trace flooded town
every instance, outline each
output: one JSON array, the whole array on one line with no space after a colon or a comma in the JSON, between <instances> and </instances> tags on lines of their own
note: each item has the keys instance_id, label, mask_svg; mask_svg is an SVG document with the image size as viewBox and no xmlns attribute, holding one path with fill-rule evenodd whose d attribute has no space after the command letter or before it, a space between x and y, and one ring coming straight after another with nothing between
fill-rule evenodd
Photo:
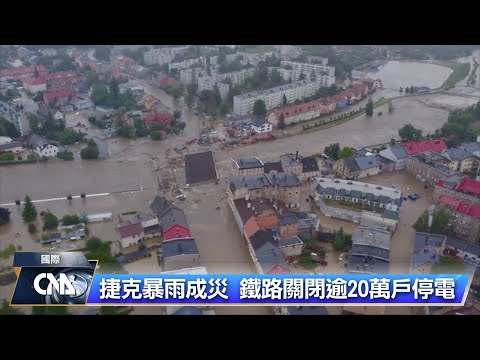
<instances>
[{"instance_id":1,"label":"flooded town","mask_svg":"<svg viewBox=\"0 0 480 360\"><path fill-rule=\"evenodd\" d=\"M407 315L461 313L480 314L480 72L480 49L459 49L448 61L429 48L421 58L408 58L393 46L369 46L378 57L355 65L346 74L336 70L335 59L356 53L356 47L326 46L193 46L1 46L0 51L0 297L1 313L7 313L16 282L13 261L15 252L79 252L100 257L99 268L103 273L152 274L429 274L448 273L452 266L472 275L472 283L465 305L431 308L420 306L200 306L196 307L132 306L125 311L132 315L149 314L286 315L393 314ZM107 314L101 307L68 307L68 314ZM14 307L23 314L36 314L37 307Z\"/></svg>"}]
</instances>

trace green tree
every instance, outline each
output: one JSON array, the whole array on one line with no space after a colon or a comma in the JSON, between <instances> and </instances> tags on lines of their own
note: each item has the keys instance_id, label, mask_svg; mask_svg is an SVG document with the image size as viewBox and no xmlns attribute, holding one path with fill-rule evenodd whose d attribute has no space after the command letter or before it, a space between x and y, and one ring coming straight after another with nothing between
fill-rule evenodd
<instances>
[{"instance_id":1,"label":"green tree","mask_svg":"<svg viewBox=\"0 0 480 360\"><path fill-rule=\"evenodd\" d=\"M222 116L224 116L229 112L230 108L230 106L228 102L224 101L225 102L222 102L220 106L219 111Z\"/></svg>"},{"instance_id":2,"label":"green tree","mask_svg":"<svg viewBox=\"0 0 480 360\"><path fill-rule=\"evenodd\" d=\"M155 141L157 141L161 139L161 134L159 130L157 131L152 131L150 134L151 139Z\"/></svg>"},{"instance_id":3,"label":"green tree","mask_svg":"<svg viewBox=\"0 0 480 360\"><path fill-rule=\"evenodd\" d=\"M285 117L283 113L282 113L279 118L279 119L277 127L280 129L285 129L286 125L285 121Z\"/></svg>"},{"instance_id":4,"label":"green tree","mask_svg":"<svg viewBox=\"0 0 480 360\"><path fill-rule=\"evenodd\" d=\"M445 208L443 208L435 212L432 223L431 232L436 234L440 234L447 235L450 233L450 229L448 225L449 218L450 216L449 211Z\"/></svg>"},{"instance_id":5,"label":"green tree","mask_svg":"<svg viewBox=\"0 0 480 360\"><path fill-rule=\"evenodd\" d=\"M32 234L36 233L37 229L35 224L33 223L29 223L28 226L28 231L31 235Z\"/></svg>"},{"instance_id":6,"label":"green tree","mask_svg":"<svg viewBox=\"0 0 480 360\"><path fill-rule=\"evenodd\" d=\"M185 129L186 125L186 123L182 121L183 122L179 122L177 126L179 130L183 131Z\"/></svg>"},{"instance_id":7,"label":"green tree","mask_svg":"<svg viewBox=\"0 0 480 360\"><path fill-rule=\"evenodd\" d=\"M111 105L110 102L110 96L109 91L107 86L103 84L98 84L93 86L92 94L91 95L91 99L94 103L96 105L107 105L107 106Z\"/></svg>"},{"instance_id":8,"label":"green tree","mask_svg":"<svg viewBox=\"0 0 480 360\"><path fill-rule=\"evenodd\" d=\"M98 159L99 153L98 147L94 140L90 139L87 142L87 147L82 149L80 153L82 159Z\"/></svg>"},{"instance_id":9,"label":"green tree","mask_svg":"<svg viewBox=\"0 0 480 360\"><path fill-rule=\"evenodd\" d=\"M410 90L409 87L406 87L404 91L406 95L407 94L411 91Z\"/></svg>"},{"instance_id":10,"label":"green tree","mask_svg":"<svg viewBox=\"0 0 480 360\"><path fill-rule=\"evenodd\" d=\"M410 124L406 124L406 125L399 129L398 133L401 139L405 141L413 141L417 134L417 130L414 126Z\"/></svg>"},{"instance_id":11,"label":"green tree","mask_svg":"<svg viewBox=\"0 0 480 360\"><path fill-rule=\"evenodd\" d=\"M45 211L43 215L43 230L47 230L56 229L58 226L58 219L55 215L48 211Z\"/></svg>"},{"instance_id":12,"label":"green tree","mask_svg":"<svg viewBox=\"0 0 480 360\"><path fill-rule=\"evenodd\" d=\"M22 217L25 222L31 222L35 220L37 216L37 211L30 198L27 194L24 199L24 203L22 213Z\"/></svg>"},{"instance_id":13,"label":"green tree","mask_svg":"<svg viewBox=\"0 0 480 360\"><path fill-rule=\"evenodd\" d=\"M305 80L306 78L305 74L302 72L301 72L299 76L299 79L297 80Z\"/></svg>"},{"instance_id":14,"label":"green tree","mask_svg":"<svg viewBox=\"0 0 480 360\"><path fill-rule=\"evenodd\" d=\"M340 147L339 143L334 143L329 145L324 148L324 154L334 160L338 160L339 158Z\"/></svg>"},{"instance_id":15,"label":"green tree","mask_svg":"<svg viewBox=\"0 0 480 360\"><path fill-rule=\"evenodd\" d=\"M390 145L392 146L396 145L396 139L395 138L391 138L390 141Z\"/></svg>"},{"instance_id":16,"label":"green tree","mask_svg":"<svg viewBox=\"0 0 480 360\"><path fill-rule=\"evenodd\" d=\"M288 103L288 102L286 94L283 94L282 101L282 103L285 107Z\"/></svg>"},{"instance_id":17,"label":"green tree","mask_svg":"<svg viewBox=\"0 0 480 360\"><path fill-rule=\"evenodd\" d=\"M267 112L265 102L262 100L259 99L254 102L253 110L253 114L257 117L265 117Z\"/></svg>"},{"instance_id":18,"label":"green tree","mask_svg":"<svg viewBox=\"0 0 480 360\"><path fill-rule=\"evenodd\" d=\"M373 114L373 101L371 99L367 102L366 107L366 115L368 116L372 116Z\"/></svg>"},{"instance_id":19,"label":"green tree","mask_svg":"<svg viewBox=\"0 0 480 360\"><path fill-rule=\"evenodd\" d=\"M316 79L316 75L314 70L312 69L310 76L310 80L313 81L317 80Z\"/></svg>"},{"instance_id":20,"label":"green tree","mask_svg":"<svg viewBox=\"0 0 480 360\"><path fill-rule=\"evenodd\" d=\"M0 117L0 136L5 136L13 138L18 138L20 135L19 131L16 128L13 124L1 116Z\"/></svg>"},{"instance_id":21,"label":"green tree","mask_svg":"<svg viewBox=\"0 0 480 360\"><path fill-rule=\"evenodd\" d=\"M340 251L341 251L345 248L346 244L346 240L344 232L342 227L339 227L341 228L337 231L335 233L333 244L332 244L335 250Z\"/></svg>"},{"instance_id":22,"label":"green tree","mask_svg":"<svg viewBox=\"0 0 480 360\"><path fill-rule=\"evenodd\" d=\"M69 128L60 132L58 136L58 139L61 145L70 145L81 141L84 136L85 135L73 129Z\"/></svg>"},{"instance_id":23,"label":"green tree","mask_svg":"<svg viewBox=\"0 0 480 360\"><path fill-rule=\"evenodd\" d=\"M81 221L80 217L76 214L67 214L62 217L62 225L65 226L75 225L80 224Z\"/></svg>"},{"instance_id":24,"label":"green tree","mask_svg":"<svg viewBox=\"0 0 480 360\"><path fill-rule=\"evenodd\" d=\"M118 81L115 77L112 77L109 84L109 92L112 99L112 102L116 105L119 98L120 93Z\"/></svg>"},{"instance_id":25,"label":"green tree","mask_svg":"<svg viewBox=\"0 0 480 360\"><path fill-rule=\"evenodd\" d=\"M344 147L339 151L338 156L339 159L349 157L351 157L355 155L355 152L353 148L349 147Z\"/></svg>"}]
</instances>

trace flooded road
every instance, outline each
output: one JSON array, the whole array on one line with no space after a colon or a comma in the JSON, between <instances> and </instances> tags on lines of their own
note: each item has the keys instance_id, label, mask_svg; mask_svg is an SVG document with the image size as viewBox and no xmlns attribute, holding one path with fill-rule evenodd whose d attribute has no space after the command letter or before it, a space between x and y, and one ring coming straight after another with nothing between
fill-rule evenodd
<instances>
[{"instance_id":1,"label":"flooded road","mask_svg":"<svg viewBox=\"0 0 480 360\"><path fill-rule=\"evenodd\" d=\"M426 63L416 62L392 61L388 61L385 65L381 66L378 71L368 74L373 78L380 78L383 82L384 88L397 90L401 87L403 88L412 86L425 87L433 89L439 88L448 78L453 71L453 70L447 67L439 65Z\"/></svg>"}]
</instances>

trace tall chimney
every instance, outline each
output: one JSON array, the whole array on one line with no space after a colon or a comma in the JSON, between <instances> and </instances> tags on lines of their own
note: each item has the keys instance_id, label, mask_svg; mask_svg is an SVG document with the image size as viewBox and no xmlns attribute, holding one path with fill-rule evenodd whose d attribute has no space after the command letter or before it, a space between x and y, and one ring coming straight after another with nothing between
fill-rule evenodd
<instances>
[{"instance_id":1,"label":"tall chimney","mask_svg":"<svg viewBox=\"0 0 480 360\"><path fill-rule=\"evenodd\" d=\"M296 160L298 160L298 149L296 152Z\"/></svg>"}]
</instances>

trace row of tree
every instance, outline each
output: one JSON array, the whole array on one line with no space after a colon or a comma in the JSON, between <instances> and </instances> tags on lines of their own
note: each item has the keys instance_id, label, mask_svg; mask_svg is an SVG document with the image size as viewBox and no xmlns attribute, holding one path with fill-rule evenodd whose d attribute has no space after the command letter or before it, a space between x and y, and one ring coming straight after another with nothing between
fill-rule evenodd
<instances>
[{"instance_id":1,"label":"row of tree","mask_svg":"<svg viewBox=\"0 0 480 360\"><path fill-rule=\"evenodd\" d=\"M324 148L324 154L334 160L337 160L342 158L351 157L355 155L355 149L354 149L350 147L346 147L340 148L340 144L338 143L334 143L329 145Z\"/></svg>"}]
</instances>

